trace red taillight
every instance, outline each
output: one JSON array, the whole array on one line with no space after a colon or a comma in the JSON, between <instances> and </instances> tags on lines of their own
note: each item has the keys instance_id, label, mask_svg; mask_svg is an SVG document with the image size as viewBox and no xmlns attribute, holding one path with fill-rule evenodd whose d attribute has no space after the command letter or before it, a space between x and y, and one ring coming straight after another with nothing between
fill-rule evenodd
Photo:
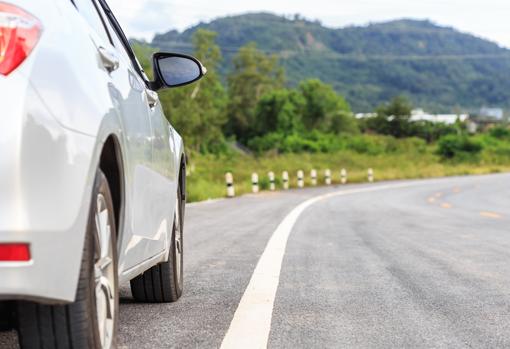
<instances>
[{"instance_id":1,"label":"red taillight","mask_svg":"<svg viewBox=\"0 0 510 349\"><path fill-rule=\"evenodd\" d=\"M0 262L23 262L30 261L31 258L30 253L29 244L14 243L16 244L0 244Z\"/></svg>"},{"instance_id":2,"label":"red taillight","mask_svg":"<svg viewBox=\"0 0 510 349\"><path fill-rule=\"evenodd\" d=\"M6 3L0 2L0 74L7 75L19 66L28 56L35 46L41 34L42 27L38 19L18 7Z\"/></svg>"}]
</instances>

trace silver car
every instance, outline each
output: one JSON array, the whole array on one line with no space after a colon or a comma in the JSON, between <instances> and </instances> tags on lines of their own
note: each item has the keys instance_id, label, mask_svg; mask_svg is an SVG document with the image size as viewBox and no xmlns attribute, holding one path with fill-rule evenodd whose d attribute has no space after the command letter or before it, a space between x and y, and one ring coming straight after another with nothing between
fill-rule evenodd
<instances>
[{"instance_id":1,"label":"silver car","mask_svg":"<svg viewBox=\"0 0 510 349\"><path fill-rule=\"evenodd\" d=\"M142 302L174 302L181 296L183 285L183 222L185 199L185 157L182 139L165 118L156 91L164 88L181 86L199 80L207 72L197 59L185 55L162 53L154 54L154 81L150 81L141 68L121 28L104 0L9 0L0 3L0 87L2 119L0 130L0 317L14 319L22 348L115 348L119 305L119 284L130 280L133 297Z\"/></svg>"}]
</instances>

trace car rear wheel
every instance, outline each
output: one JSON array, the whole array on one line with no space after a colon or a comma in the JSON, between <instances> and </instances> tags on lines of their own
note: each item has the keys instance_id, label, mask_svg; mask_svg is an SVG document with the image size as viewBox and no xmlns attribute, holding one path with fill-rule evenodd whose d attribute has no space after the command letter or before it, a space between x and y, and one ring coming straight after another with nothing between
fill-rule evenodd
<instances>
[{"instance_id":1,"label":"car rear wheel","mask_svg":"<svg viewBox=\"0 0 510 349\"><path fill-rule=\"evenodd\" d=\"M117 255L115 221L112 200L107 180L104 174L99 169L96 176L85 241L77 291L75 301L67 305L45 305L33 302L21 301L17 304L18 329L21 348L115 348L119 305L117 265Z\"/></svg>"},{"instance_id":2,"label":"car rear wheel","mask_svg":"<svg viewBox=\"0 0 510 349\"><path fill-rule=\"evenodd\" d=\"M182 199L182 194L179 187L175 205L176 205L168 261L156 265L130 281L132 294L135 300L142 302L160 303L167 302L175 302L181 297L183 289L183 231L184 203Z\"/></svg>"}]
</instances>

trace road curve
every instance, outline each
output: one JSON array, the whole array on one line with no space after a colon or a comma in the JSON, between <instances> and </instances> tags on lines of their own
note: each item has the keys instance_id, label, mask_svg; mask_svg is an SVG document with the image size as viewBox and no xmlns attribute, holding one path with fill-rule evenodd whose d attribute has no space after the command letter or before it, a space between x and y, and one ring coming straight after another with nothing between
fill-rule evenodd
<instances>
[{"instance_id":1,"label":"road curve","mask_svg":"<svg viewBox=\"0 0 510 349\"><path fill-rule=\"evenodd\" d=\"M510 347L510 174L381 183L267 193L187 206L185 234L185 294L176 304L138 304L133 302L127 285L122 286L121 303L120 345L125 348L220 347L227 333L239 336L234 316L250 282L260 282L253 274L261 256L266 256L268 241L278 233L279 225L295 207L312 198L327 194L304 209L290 229L278 271L270 314L261 314L260 321L269 323L268 329L253 324L252 335L263 335L269 347L332 347L381 348L393 347L422 348ZM0 333L0 347L7 340ZM350 190L350 194L330 195Z\"/></svg>"}]
</instances>

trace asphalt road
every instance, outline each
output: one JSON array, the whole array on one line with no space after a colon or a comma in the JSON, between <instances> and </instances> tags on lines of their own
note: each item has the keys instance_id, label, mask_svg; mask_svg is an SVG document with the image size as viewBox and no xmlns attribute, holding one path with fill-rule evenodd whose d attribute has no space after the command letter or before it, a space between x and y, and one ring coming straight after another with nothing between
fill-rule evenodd
<instances>
[{"instance_id":1,"label":"asphalt road","mask_svg":"<svg viewBox=\"0 0 510 349\"><path fill-rule=\"evenodd\" d=\"M176 304L138 304L133 302L127 284L121 288L120 345L125 348L219 348L228 332L234 343L246 337L246 329L254 339L266 338L269 348L347 347L364 348L510 348L510 174L369 184L268 193L188 206L186 213L185 240L185 294ZM241 303L254 311L262 302L270 311L257 313L256 320L243 325L234 315ZM296 224L289 226L288 241L282 238L283 222L296 206L313 197L320 197L294 216ZM255 297L258 290L269 290L275 284L274 293L264 293L259 305ZM0 334L0 347L4 348L10 336ZM270 271L270 278L253 276L256 266L261 275ZM283 240L284 248L272 249L268 246ZM269 262L257 267L260 257Z\"/></svg>"}]
</instances>

